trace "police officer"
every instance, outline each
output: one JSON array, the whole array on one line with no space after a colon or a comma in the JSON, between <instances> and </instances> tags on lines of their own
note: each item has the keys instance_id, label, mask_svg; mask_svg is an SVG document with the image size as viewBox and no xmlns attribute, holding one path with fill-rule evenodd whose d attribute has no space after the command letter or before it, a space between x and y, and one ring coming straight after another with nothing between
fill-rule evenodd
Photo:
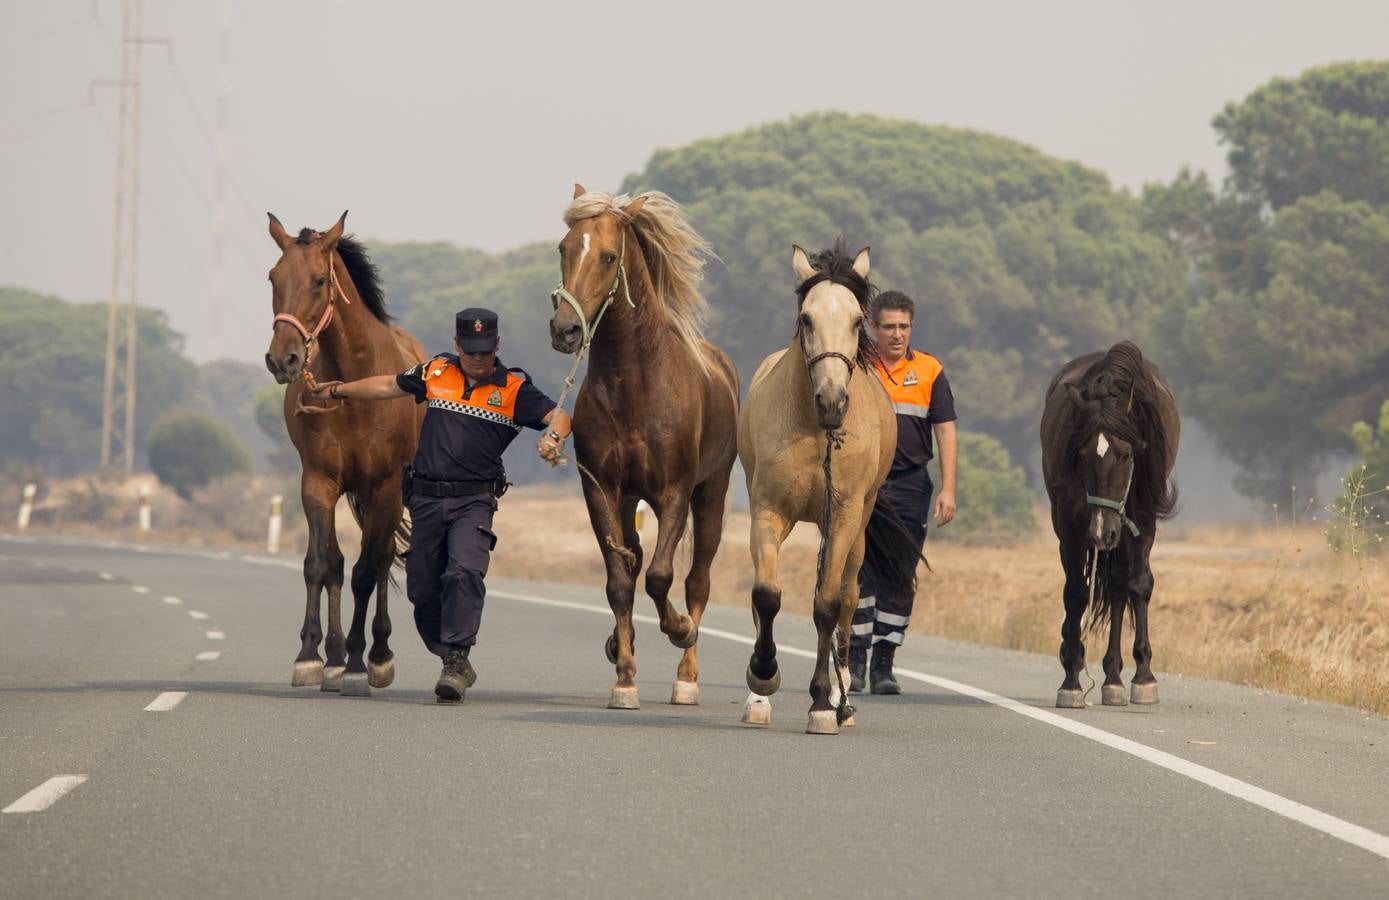
<instances>
[{"instance_id":1,"label":"police officer","mask_svg":"<svg viewBox=\"0 0 1389 900\"><path fill-rule=\"evenodd\" d=\"M880 293L873 302L871 320L881 362L874 368L895 406L899 438L888 478L880 490L877 503L889 505L913 533L919 552L924 543L934 487L926 465L933 456L933 434L939 446L942 485L933 510L939 527L949 523L955 515L957 443L953 394L939 359L909 346L915 309L912 299L899 291ZM853 618L850 651L850 691L863 691L866 673L872 694L900 694L900 687L892 673L895 650L904 640L915 597L880 595L867 565L860 571L860 601Z\"/></svg>"},{"instance_id":2,"label":"police officer","mask_svg":"<svg viewBox=\"0 0 1389 900\"><path fill-rule=\"evenodd\" d=\"M374 376L350 382L324 382L315 392L335 399L370 400L409 396L428 404L413 464L405 473L405 490L412 523L410 549L406 556L407 590L419 632L429 650L444 659L435 691L439 703L460 703L477 676L467 657L477 638L485 595L484 578L496 537L491 528L499 497L507 487L501 454L524 426L547 431L536 446L540 457L554 463L572 429L571 419L518 368L507 369L498 359L498 316L488 309L470 308L456 313L455 355L445 353L397 375Z\"/></svg>"}]
</instances>

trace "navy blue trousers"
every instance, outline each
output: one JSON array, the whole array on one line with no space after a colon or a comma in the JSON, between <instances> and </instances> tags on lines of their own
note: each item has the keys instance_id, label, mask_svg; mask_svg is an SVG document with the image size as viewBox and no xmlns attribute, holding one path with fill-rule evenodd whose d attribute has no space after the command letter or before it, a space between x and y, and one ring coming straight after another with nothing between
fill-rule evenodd
<instances>
[{"instance_id":1,"label":"navy blue trousers","mask_svg":"<svg viewBox=\"0 0 1389 900\"><path fill-rule=\"evenodd\" d=\"M412 526L410 548L406 556L407 594L413 606L416 626L429 651L441 657L452 646L472 646L477 639L485 596L484 580L496 537L491 527L498 500L488 492L461 497L440 498L416 495L409 502Z\"/></svg>"},{"instance_id":2,"label":"navy blue trousers","mask_svg":"<svg viewBox=\"0 0 1389 900\"><path fill-rule=\"evenodd\" d=\"M914 595L896 596L880 593L868 566L863 566L859 577L860 599L854 614L851 635L851 646L865 648L880 641L888 641L899 646L903 641L914 603ZM924 546L934 487L928 473L924 470L903 477L886 481L880 490L876 503L892 508L915 537L918 554Z\"/></svg>"}]
</instances>

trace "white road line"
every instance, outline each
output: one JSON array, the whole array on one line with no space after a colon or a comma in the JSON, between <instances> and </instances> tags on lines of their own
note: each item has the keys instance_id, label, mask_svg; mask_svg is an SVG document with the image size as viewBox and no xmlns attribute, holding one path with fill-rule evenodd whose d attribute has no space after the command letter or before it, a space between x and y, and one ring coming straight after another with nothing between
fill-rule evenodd
<instances>
[{"instance_id":1,"label":"white road line","mask_svg":"<svg viewBox=\"0 0 1389 900\"><path fill-rule=\"evenodd\" d=\"M114 574L107 572L99 572L99 579L108 581L114 580Z\"/></svg>"},{"instance_id":2,"label":"white road line","mask_svg":"<svg viewBox=\"0 0 1389 900\"><path fill-rule=\"evenodd\" d=\"M221 630L208 630L205 637L209 640L221 640L225 639L225 633Z\"/></svg>"},{"instance_id":3,"label":"white road line","mask_svg":"<svg viewBox=\"0 0 1389 900\"><path fill-rule=\"evenodd\" d=\"M23 813L40 812L47 809L63 796L87 780L89 776L84 774L54 776L35 788L31 790L3 809L0 813Z\"/></svg>"},{"instance_id":4,"label":"white road line","mask_svg":"<svg viewBox=\"0 0 1389 900\"><path fill-rule=\"evenodd\" d=\"M132 591L138 594L146 594L150 592L150 588L146 586L142 585L133 585L131 588Z\"/></svg>"},{"instance_id":5,"label":"white road line","mask_svg":"<svg viewBox=\"0 0 1389 900\"><path fill-rule=\"evenodd\" d=\"M1368 851L1389 860L1389 837L1177 756L1046 710L963 683L910 669L894 668L896 675L919 681L996 706L1130 755ZM605 607L492 589L489 595L543 605L611 616L611 610ZM754 638L701 625L700 636L716 637L747 645L754 645ZM814 659L815 653L778 643L778 653ZM653 616L633 613L633 620L659 625L659 620Z\"/></svg>"},{"instance_id":6,"label":"white road line","mask_svg":"<svg viewBox=\"0 0 1389 900\"><path fill-rule=\"evenodd\" d=\"M220 651L201 651L195 657L195 661L213 661L218 659L221 655Z\"/></svg>"},{"instance_id":7,"label":"white road line","mask_svg":"<svg viewBox=\"0 0 1389 900\"><path fill-rule=\"evenodd\" d=\"M204 620L208 618L208 614L204 612L193 610L189 610L187 615L196 620Z\"/></svg>"},{"instance_id":8,"label":"white road line","mask_svg":"<svg viewBox=\"0 0 1389 900\"><path fill-rule=\"evenodd\" d=\"M171 605L178 605L183 602L178 596L164 596L162 599L164 603Z\"/></svg>"},{"instance_id":9,"label":"white road line","mask_svg":"<svg viewBox=\"0 0 1389 900\"><path fill-rule=\"evenodd\" d=\"M187 692L178 691L162 692L144 708L144 711L159 712L171 711L187 697Z\"/></svg>"}]
</instances>

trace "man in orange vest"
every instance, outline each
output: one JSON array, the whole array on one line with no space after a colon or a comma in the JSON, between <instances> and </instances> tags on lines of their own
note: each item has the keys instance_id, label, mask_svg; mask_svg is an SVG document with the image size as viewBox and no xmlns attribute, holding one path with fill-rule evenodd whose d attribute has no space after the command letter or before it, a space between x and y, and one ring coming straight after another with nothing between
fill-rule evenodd
<instances>
[{"instance_id":1,"label":"man in orange vest","mask_svg":"<svg viewBox=\"0 0 1389 900\"><path fill-rule=\"evenodd\" d=\"M491 522L507 485L501 454L524 426L547 431L536 447L541 458L554 462L573 427L569 415L535 386L523 369L505 367L496 359L500 343L496 313L473 307L456 313L455 354L441 354L402 373L374 376L350 382L324 382L316 392L335 399L372 400L413 396L417 403L428 403L413 464L406 470L404 488L411 517L410 549L406 556L407 593L414 608L416 626L429 650L444 659L435 692L440 703L460 703L477 676L468 658L479 629L485 593L484 578L496 539Z\"/></svg>"},{"instance_id":2,"label":"man in orange vest","mask_svg":"<svg viewBox=\"0 0 1389 900\"><path fill-rule=\"evenodd\" d=\"M877 502L891 507L916 537L918 550L924 543L934 487L926 465L933 456L933 435L939 448L942 484L933 509L938 527L949 523L955 515L957 446L954 399L942 365L936 357L910 347L914 310L913 301L902 292L887 291L874 298L871 320L880 360L875 370L894 404L897 413L898 443L888 478L880 490ZM863 691L866 677L872 694L900 694L900 687L892 673L895 649L903 643L915 597L880 594L866 565L860 572L860 601L853 618L850 652L851 691Z\"/></svg>"}]
</instances>

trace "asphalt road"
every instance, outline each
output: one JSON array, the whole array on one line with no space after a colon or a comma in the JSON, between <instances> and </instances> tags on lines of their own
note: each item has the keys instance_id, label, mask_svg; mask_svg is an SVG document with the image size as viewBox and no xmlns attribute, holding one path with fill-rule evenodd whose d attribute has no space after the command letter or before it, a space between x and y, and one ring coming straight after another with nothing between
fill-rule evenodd
<instances>
[{"instance_id":1,"label":"asphalt road","mask_svg":"<svg viewBox=\"0 0 1389 900\"><path fill-rule=\"evenodd\" d=\"M0 897L554 896L661 897L903 896L1386 897L1389 887L1389 718L1216 683L1161 676L1161 706L1052 710L1060 665L1053 659L913 636L899 656L905 692L900 698L859 698L858 727L831 738L804 735L810 623L788 615L778 630L784 677L769 729L739 725L751 623L747 608L710 608L701 639L701 706L667 705L677 654L648 619L638 627L640 711L606 710L612 671L601 649L612 622L598 590L492 579L481 642L473 657L481 678L462 707L436 706L431 690L438 664L420 648L403 595L395 602L397 684L362 700L288 686L302 611L302 582L295 562L175 550L0 539L0 806Z\"/></svg>"}]
</instances>

